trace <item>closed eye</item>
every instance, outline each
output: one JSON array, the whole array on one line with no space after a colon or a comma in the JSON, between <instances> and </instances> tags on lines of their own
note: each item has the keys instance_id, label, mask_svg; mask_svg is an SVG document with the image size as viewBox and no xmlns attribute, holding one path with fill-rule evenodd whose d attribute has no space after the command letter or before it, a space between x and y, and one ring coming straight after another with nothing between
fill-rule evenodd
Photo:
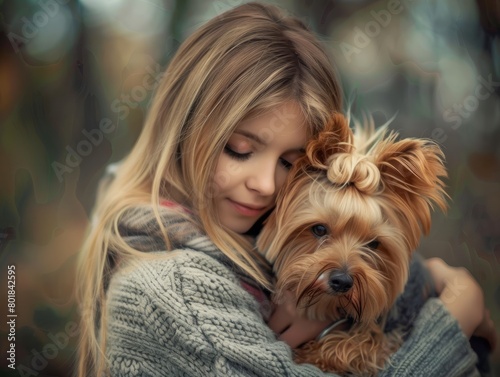
<instances>
[{"instance_id":1,"label":"closed eye","mask_svg":"<svg viewBox=\"0 0 500 377\"><path fill-rule=\"evenodd\" d=\"M286 160L282 158L280 158L280 162L283 167L288 170L290 170L293 164Z\"/></svg>"},{"instance_id":2,"label":"closed eye","mask_svg":"<svg viewBox=\"0 0 500 377\"><path fill-rule=\"evenodd\" d=\"M224 148L224 152L230 156L230 157L240 161L244 161L249 159L251 155L251 152L245 153L240 153L236 152L226 145Z\"/></svg>"}]
</instances>

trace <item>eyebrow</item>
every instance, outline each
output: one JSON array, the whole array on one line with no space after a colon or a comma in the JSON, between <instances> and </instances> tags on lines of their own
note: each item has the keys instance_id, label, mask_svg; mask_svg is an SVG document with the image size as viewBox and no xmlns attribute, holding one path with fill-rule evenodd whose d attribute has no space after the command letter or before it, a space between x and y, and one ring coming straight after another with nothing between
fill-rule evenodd
<instances>
[{"instance_id":1,"label":"eyebrow","mask_svg":"<svg viewBox=\"0 0 500 377\"><path fill-rule=\"evenodd\" d=\"M262 145L266 145L267 143L257 135L248 131L244 130L235 130L234 132L238 134L242 135L248 138L253 140L258 143Z\"/></svg>"},{"instance_id":2,"label":"eyebrow","mask_svg":"<svg viewBox=\"0 0 500 377\"><path fill-rule=\"evenodd\" d=\"M235 130L234 133L239 134L248 138L262 145L267 145L267 143L261 138L257 135L251 132L244 130ZM299 149L295 149L289 150L294 152L305 153L305 149L303 148L297 148Z\"/></svg>"}]
</instances>

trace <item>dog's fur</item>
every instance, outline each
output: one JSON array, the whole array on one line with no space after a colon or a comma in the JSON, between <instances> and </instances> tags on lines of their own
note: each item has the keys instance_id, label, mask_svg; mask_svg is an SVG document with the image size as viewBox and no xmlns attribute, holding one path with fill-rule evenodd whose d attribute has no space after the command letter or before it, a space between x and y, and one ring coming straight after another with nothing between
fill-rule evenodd
<instances>
[{"instance_id":1,"label":"dog's fur","mask_svg":"<svg viewBox=\"0 0 500 377\"><path fill-rule=\"evenodd\" d=\"M376 375L390 356L401 344L404 335L399 331L384 333L385 319L408 281L410 260L422 234L427 234L430 228L433 205L446 209L446 195L442 178L446 176L442 153L438 146L430 141L421 139L409 139L397 140L397 134L383 129L375 131L372 121L368 127L358 127L354 136L346 118L339 114L334 114L326 129L307 146L305 156L296 162L278 198L277 206L266 222L257 242L258 248L272 265L277 279L273 299L277 302L283 300L286 292L290 292L296 300L300 314L312 319L335 321L342 318L349 318L352 324L347 331L333 331L318 341L312 341L296 350L296 362L315 364L323 370L345 374Z\"/></svg>"}]
</instances>

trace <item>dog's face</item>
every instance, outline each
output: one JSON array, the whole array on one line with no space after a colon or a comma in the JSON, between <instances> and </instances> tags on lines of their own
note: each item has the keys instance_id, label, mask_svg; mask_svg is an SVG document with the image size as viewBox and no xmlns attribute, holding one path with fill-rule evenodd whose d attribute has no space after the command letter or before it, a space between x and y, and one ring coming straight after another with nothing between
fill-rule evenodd
<instances>
[{"instance_id":1,"label":"dog's face","mask_svg":"<svg viewBox=\"0 0 500 377\"><path fill-rule=\"evenodd\" d=\"M440 149L424 140L412 139L396 141L394 135L384 139L384 133L379 133L370 138L362 135L352 138L345 120L339 117L331 125L344 130L339 133L332 133L308 145L307 156L291 171L289 179L278 199L277 207L268 220L258 240L258 247L273 265L277 280L274 299L279 301L287 290L293 294L301 311L309 318L334 320L348 316L359 322L373 321L388 310L402 291L407 280L409 259L422 233L429 231L431 202L445 209L445 195L440 177L445 175ZM332 151L332 142L343 146Z\"/></svg>"},{"instance_id":2,"label":"dog's face","mask_svg":"<svg viewBox=\"0 0 500 377\"><path fill-rule=\"evenodd\" d=\"M402 290L407 279L409 252L404 236L404 230L390 220L395 214L388 214L384 204L378 197L360 194L354 186L336 187L324 176L320 174L316 176L302 176L294 190L296 194L276 216L274 224L280 224L274 230L276 237L282 240L279 254L274 263L274 269L277 276L276 292L278 296L288 290L295 293L299 307L307 312L308 317L323 319L341 318L347 315L359 321L374 319L387 309ZM271 224L266 224L268 230Z\"/></svg>"}]
</instances>

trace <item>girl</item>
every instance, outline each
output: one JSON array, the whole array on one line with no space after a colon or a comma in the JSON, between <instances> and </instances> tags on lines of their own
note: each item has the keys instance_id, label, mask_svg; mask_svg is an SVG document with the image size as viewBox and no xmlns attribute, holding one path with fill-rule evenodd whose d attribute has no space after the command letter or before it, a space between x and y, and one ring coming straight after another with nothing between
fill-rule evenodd
<instances>
[{"instance_id":1,"label":"girl","mask_svg":"<svg viewBox=\"0 0 500 377\"><path fill-rule=\"evenodd\" d=\"M312 366L293 364L289 346L277 339L263 319L268 319L281 338L295 346L317 335L328 324L300 322L286 306L279 307L272 318L262 289L269 289L269 271L262 259L253 249L252 237L254 225L273 208L276 195L294 161L300 156L307 141L319 131L331 113L341 110L341 91L327 56L310 31L297 19L285 16L275 7L252 3L237 7L209 21L185 41L171 62L156 94L144 128L136 144L96 203L94 221L82 250L78 274L78 299L82 309L78 376L167 376L321 376L325 374ZM438 299L430 300L421 312L413 332L405 344L393 357L381 376L401 376L403 368L411 374L440 376L473 374L476 359L466 339L482 320L475 317L477 307L483 308L482 292L469 275L461 276L462 282L471 286L474 295L462 295L455 300L468 305L459 320L467 335L460 330L458 322ZM460 276L454 269L443 267L450 277ZM444 272L435 276L444 279Z\"/></svg>"}]
</instances>

